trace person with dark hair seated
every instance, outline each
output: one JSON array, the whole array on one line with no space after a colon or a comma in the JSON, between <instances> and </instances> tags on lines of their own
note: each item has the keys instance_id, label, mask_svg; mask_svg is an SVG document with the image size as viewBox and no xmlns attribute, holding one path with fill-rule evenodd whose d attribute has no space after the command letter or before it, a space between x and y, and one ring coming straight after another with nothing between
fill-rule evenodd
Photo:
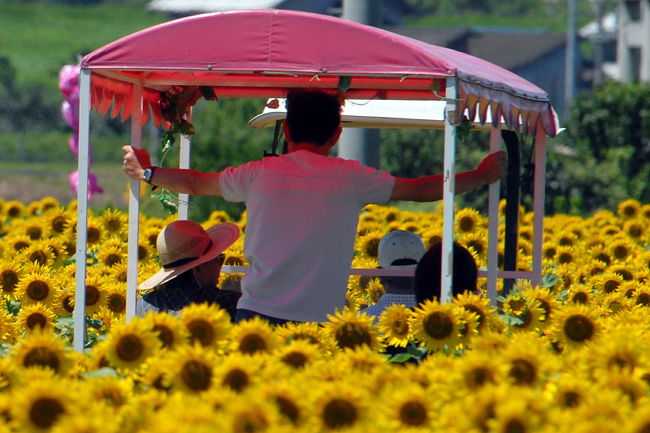
<instances>
[{"instance_id":1,"label":"person with dark hair seated","mask_svg":"<svg viewBox=\"0 0 650 433\"><path fill-rule=\"evenodd\" d=\"M415 272L415 280L414 284L416 300L418 304L428 300L436 300L440 301L441 293L442 243L438 242L431 246L429 250L424 254L418 263ZM454 241L453 246L453 265L452 298L464 292L475 292L477 288L478 267L474 258L470 251Z\"/></svg>"},{"instance_id":2,"label":"person with dark hair seated","mask_svg":"<svg viewBox=\"0 0 650 433\"><path fill-rule=\"evenodd\" d=\"M191 303L203 303L216 304L227 311L233 320L237 303L241 295L240 292L222 290L216 287L225 257L223 252L239 238L239 227L232 223L218 224L206 230L197 222L186 220L177 220L164 227L157 237L157 248L162 268L159 272L140 284L137 289L150 291L136 300L136 315L141 316L150 311L178 312Z\"/></svg>"}]
</instances>

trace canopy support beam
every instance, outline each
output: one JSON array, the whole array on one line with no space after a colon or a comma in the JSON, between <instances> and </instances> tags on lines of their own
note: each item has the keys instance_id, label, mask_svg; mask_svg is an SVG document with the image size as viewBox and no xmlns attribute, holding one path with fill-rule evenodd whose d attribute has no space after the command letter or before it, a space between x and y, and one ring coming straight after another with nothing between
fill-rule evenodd
<instances>
[{"instance_id":1,"label":"canopy support beam","mask_svg":"<svg viewBox=\"0 0 650 433\"><path fill-rule=\"evenodd\" d=\"M532 283L533 287L537 286L541 283L542 275L542 268L544 217L545 193L546 156L545 141L545 134L543 128L538 128L534 143L534 175L533 208L534 214L533 225L533 255L532 272L533 270Z\"/></svg>"},{"instance_id":2,"label":"canopy support beam","mask_svg":"<svg viewBox=\"0 0 650 433\"><path fill-rule=\"evenodd\" d=\"M488 298L492 306L496 306L497 286L498 254L498 248L499 202L500 180L489 184L488 213L488 248L487 273L488 279L487 286ZM500 130L497 128L491 128L490 133L490 142L489 147L490 153L500 150Z\"/></svg>"},{"instance_id":3,"label":"canopy support beam","mask_svg":"<svg viewBox=\"0 0 650 433\"><path fill-rule=\"evenodd\" d=\"M86 261L87 239L88 205L89 152L90 106L90 91L91 71L81 68L80 73L79 134L78 165L77 214L76 253L76 264L75 305L73 313L74 332L73 341L73 347L76 352L82 353L85 345L86 293Z\"/></svg>"},{"instance_id":4,"label":"canopy support beam","mask_svg":"<svg viewBox=\"0 0 650 433\"><path fill-rule=\"evenodd\" d=\"M451 77L446 79L446 112L444 140L443 195L443 225L442 248L441 277L441 304L452 301L453 255L454 217L455 172L456 133L457 105L457 78Z\"/></svg>"},{"instance_id":5,"label":"canopy support beam","mask_svg":"<svg viewBox=\"0 0 650 433\"><path fill-rule=\"evenodd\" d=\"M191 136L181 134L180 139L180 153L179 168L184 169L190 169L191 149ZM189 194L178 193L178 219L183 220L189 220L189 202L190 198ZM187 116L187 120L191 121L192 108L190 106Z\"/></svg>"},{"instance_id":6,"label":"canopy support beam","mask_svg":"<svg viewBox=\"0 0 650 433\"><path fill-rule=\"evenodd\" d=\"M129 205L128 257L127 270L126 301L126 322L130 322L135 315L138 279L138 272L139 250L138 244L139 236L140 194L141 180L130 180ZM142 135L143 93L141 85L133 85L132 104L133 102L131 122L131 147L138 149L142 149Z\"/></svg>"}]
</instances>

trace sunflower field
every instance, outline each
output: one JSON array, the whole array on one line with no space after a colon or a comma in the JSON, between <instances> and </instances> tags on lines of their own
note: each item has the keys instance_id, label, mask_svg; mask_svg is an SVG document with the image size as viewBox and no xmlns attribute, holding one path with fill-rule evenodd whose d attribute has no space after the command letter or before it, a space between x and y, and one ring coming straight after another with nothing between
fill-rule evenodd
<instances>
[{"instance_id":1,"label":"sunflower field","mask_svg":"<svg viewBox=\"0 0 650 433\"><path fill-rule=\"evenodd\" d=\"M427 302L411 310L399 305L389 308L376 321L358 310L377 301L384 290L378 279L351 276L348 289L348 305L322 324L308 323L272 327L260 318L233 324L224 310L203 304L189 306L176 315L152 313L125 323L127 214L113 208L89 215L86 294L87 340L83 354L72 350L72 313L74 306L76 202L62 205L50 197L29 204L0 200L0 413L0 432L106 433L117 432L238 432L469 432L484 433L575 432L579 433L650 432L650 205L627 199L612 210L601 210L588 217L554 215L545 217L543 283L537 287L522 279L494 308L482 294L461 295L450 303ZM376 268L378 240L392 229L417 231L428 245L441 239L441 214L408 212L394 207L368 206L360 216L353 267ZM487 218L472 208L456 211L456 240L469 248L482 268L487 262ZM142 217L139 246L139 275L142 280L159 270L155 249L156 234L171 220ZM532 214L521 208L518 259L520 269L529 269L532 250ZM228 251L227 264L246 265L241 238ZM238 286L240 274L223 274L219 287ZM206 227L229 219L226 213L217 210L203 223ZM246 225L245 213L236 224Z\"/></svg>"}]
</instances>

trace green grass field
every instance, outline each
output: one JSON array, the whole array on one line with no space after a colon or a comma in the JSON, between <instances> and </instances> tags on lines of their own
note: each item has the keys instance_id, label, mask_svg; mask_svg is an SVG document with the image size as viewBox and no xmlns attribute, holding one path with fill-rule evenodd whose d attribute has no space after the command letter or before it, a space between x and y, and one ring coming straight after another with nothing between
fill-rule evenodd
<instances>
[{"instance_id":1,"label":"green grass field","mask_svg":"<svg viewBox=\"0 0 650 433\"><path fill-rule=\"evenodd\" d=\"M50 87L58 84L58 72L63 65L75 63L77 55L84 55L114 40L131 33L168 20L167 15L148 13L140 1L131 6L103 5L75 6L29 3L3 0L0 6L0 56L8 56L15 68L18 81L47 83Z\"/></svg>"}]
</instances>

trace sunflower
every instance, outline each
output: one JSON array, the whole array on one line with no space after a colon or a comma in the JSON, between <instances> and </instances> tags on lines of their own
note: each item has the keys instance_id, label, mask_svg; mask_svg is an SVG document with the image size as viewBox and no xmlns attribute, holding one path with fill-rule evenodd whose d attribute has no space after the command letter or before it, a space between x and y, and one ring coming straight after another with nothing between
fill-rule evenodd
<instances>
[{"instance_id":1,"label":"sunflower","mask_svg":"<svg viewBox=\"0 0 650 433\"><path fill-rule=\"evenodd\" d=\"M89 272L86 279L85 288L85 310L87 314L91 314L106 305L106 297L107 293L102 280L100 277Z\"/></svg>"},{"instance_id":2,"label":"sunflower","mask_svg":"<svg viewBox=\"0 0 650 433\"><path fill-rule=\"evenodd\" d=\"M123 245L120 241L110 240L104 243L98 254L98 259L100 263L109 268L117 264L121 263L126 259L127 253Z\"/></svg>"},{"instance_id":3,"label":"sunflower","mask_svg":"<svg viewBox=\"0 0 650 433\"><path fill-rule=\"evenodd\" d=\"M623 232L630 238L636 241L639 241L645 238L646 234L645 228L647 223L643 219L639 218L636 218L625 221L623 225Z\"/></svg>"},{"instance_id":4,"label":"sunflower","mask_svg":"<svg viewBox=\"0 0 650 433\"><path fill-rule=\"evenodd\" d=\"M27 383L22 387L19 392L15 393L11 408L12 423L16 431L27 432L41 432L50 430L58 423L65 414L69 413L72 407L70 388L67 383L57 379L48 379Z\"/></svg>"},{"instance_id":5,"label":"sunflower","mask_svg":"<svg viewBox=\"0 0 650 433\"><path fill-rule=\"evenodd\" d=\"M362 427L367 416L366 400L359 390L359 388L344 382L330 383L325 384L318 389L313 405L316 417L316 421L320 431L350 431L354 429L358 431L364 431Z\"/></svg>"},{"instance_id":6,"label":"sunflower","mask_svg":"<svg viewBox=\"0 0 650 433\"><path fill-rule=\"evenodd\" d=\"M74 313L74 306L75 302L74 295L74 291L63 288L61 290L57 290L55 294L51 304L54 311L57 315L68 315Z\"/></svg>"},{"instance_id":7,"label":"sunflower","mask_svg":"<svg viewBox=\"0 0 650 433\"><path fill-rule=\"evenodd\" d=\"M48 433L88 433L92 432L113 433L117 433L124 430L120 430L120 423L116 422L110 413L94 407L90 410L80 410L76 409L74 413L69 415L63 416Z\"/></svg>"},{"instance_id":8,"label":"sunflower","mask_svg":"<svg viewBox=\"0 0 650 433\"><path fill-rule=\"evenodd\" d=\"M557 248L557 251L554 258L557 264L561 265L574 263L576 259L576 249L572 246L562 246L562 245Z\"/></svg>"},{"instance_id":9,"label":"sunflower","mask_svg":"<svg viewBox=\"0 0 650 433\"><path fill-rule=\"evenodd\" d=\"M489 385L494 385L500 383L505 375L505 366L493 353L475 350L466 353L462 363L458 366L461 381L463 386L470 390L476 390Z\"/></svg>"},{"instance_id":10,"label":"sunflower","mask_svg":"<svg viewBox=\"0 0 650 433\"><path fill-rule=\"evenodd\" d=\"M427 249L431 248L435 244L442 242L442 230L440 229L431 228L422 233L422 239Z\"/></svg>"},{"instance_id":11,"label":"sunflower","mask_svg":"<svg viewBox=\"0 0 650 433\"><path fill-rule=\"evenodd\" d=\"M0 311L0 343L11 343L16 332L15 325L14 317L12 315L4 313L3 311Z\"/></svg>"},{"instance_id":12,"label":"sunflower","mask_svg":"<svg viewBox=\"0 0 650 433\"><path fill-rule=\"evenodd\" d=\"M552 327L548 333L565 346L576 347L595 340L600 332L601 325L593 310L585 306L573 304L575 305L567 305L559 309L556 315L553 319Z\"/></svg>"},{"instance_id":13,"label":"sunflower","mask_svg":"<svg viewBox=\"0 0 650 433\"><path fill-rule=\"evenodd\" d=\"M22 250L19 255L23 262L28 262L37 263L43 266L52 266L54 259L54 255L50 247L50 243L47 241L35 241L28 247Z\"/></svg>"},{"instance_id":14,"label":"sunflower","mask_svg":"<svg viewBox=\"0 0 650 433\"><path fill-rule=\"evenodd\" d=\"M19 330L24 330L28 332L34 331L38 329L46 330L50 330L54 327L55 314L50 308L38 302L22 307L16 318L16 325Z\"/></svg>"},{"instance_id":15,"label":"sunflower","mask_svg":"<svg viewBox=\"0 0 650 433\"><path fill-rule=\"evenodd\" d=\"M273 431L278 422L278 412L271 401L266 401L260 396L249 395L249 399L238 399L228 405L228 409L225 414L223 422L225 427L224 431L235 433L258 433L262 432Z\"/></svg>"},{"instance_id":16,"label":"sunflower","mask_svg":"<svg viewBox=\"0 0 650 433\"><path fill-rule=\"evenodd\" d=\"M406 347L410 339L411 335L410 321L412 314L412 310L401 304L393 304L384 310L379 318L378 325L379 330L387 345L402 347Z\"/></svg>"},{"instance_id":17,"label":"sunflower","mask_svg":"<svg viewBox=\"0 0 650 433\"><path fill-rule=\"evenodd\" d=\"M150 247L155 248L157 244L157 238L161 230L161 228L157 226L151 226L146 228L140 238L147 243Z\"/></svg>"},{"instance_id":18,"label":"sunflower","mask_svg":"<svg viewBox=\"0 0 650 433\"><path fill-rule=\"evenodd\" d=\"M495 325L495 317L496 309L490 305L489 299L483 296L472 293L462 293L454 297L453 304L477 315L477 331L480 333L487 329L492 329Z\"/></svg>"},{"instance_id":19,"label":"sunflower","mask_svg":"<svg viewBox=\"0 0 650 433\"><path fill-rule=\"evenodd\" d=\"M22 271L22 266L16 261L0 260L0 289L2 296L8 299L13 299L15 298L17 286L20 279L23 276Z\"/></svg>"},{"instance_id":20,"label":"sunflower","mask_svg":"<svg viewBox=\"0 0 650 433\"><path fill-rule=\"evenodd\" d=\"M99 344L105 345L105 356L110 365L116 368L133 370L141 366L148 358L156 353L160 346L160 342L156 333L148 328L142 320L132 320L129 324L123 323L114 326L108 334L106 339Z\"/></svg>"},{"instance_id":21,"label":"sunflower","mask_svg":"<svg viewBox=\"0 0 650 433\"><path fill-rule=\"evenodd\" d=\"M115 409L119 409L125 407L133 396L133 391L134 385L132 380L128 378L112 377L108 376L106 377L97 377L86 379L84 382L83 391L84 397L94 405L100 404L102 408L106 407Z\"/></svg>"},{"instance_id":22,"label":"sunflower","mask_svg":"<svg viewBox=\"0 0 650 433\"><path fill-rule=\"evenodd\" d=\"M177 389L190 393L201 393L207 391L214 385L215 377L216 354L211 350L199 345L184 345L169 352L165 361L168 368L173 388Z\"/></svg>"},{"instance_id":23,"label":"sunflower","mask_svg":"<svg viewBox=\"0 0 650 433\"><path fill-rule=\"evenodd\" d=\"M460 329L457 311L453 304L449 303L440 305L437 300L428 300L418 306L414 311L411 323L413 337L418 341L424 344L429 352L433 352L446 346L451 347L455 347L461 340Z\"/></svg>"},{"instance_id":24,"label":"sunflower","mask_svg":"<svg viewBox=\"0 0 650 433\"><path fill-rule=\"evenodd\" d=\"M14 347L12 358L15 365L26 368L35 367L46 368L59 375L65 375L72 365L71 355L67 350L66 341L48 330L34 330L32 333L20 339Z\"/></svg>"},{"instance_id":25,"label":"sunflower","mask_svg":"<svg viewBox=\"0 0 650 433\"><path fill-rule=\"evenodd\" d=\"M629 281L633 280L635 276L634 267L631 263L617 263L611 266L609 270L614 273L619 275L624 281Z\"/></svg>"},{"instance_id":26,"label":"sunflower","mask_svg":"<svg viewBox=\"0 0 650 433\"><path fill-rule=\"evenodd\" d=\"M433 404L430 396L420 387L414 384L408 384L405 386L391 390L385 409L386 412L385 417L393 428L389 431L432 431L434 416Z\"/></svg>"},{"instance_id":27,"label":"sunflower","mask_svg":"<svg viewBox=\"0 0 650 433\"><path fill-rule=\"evenodd\" d=\"M50 275L49 275L44 272L31 272L24 275L19 281L16 287L16 295L23 305L26 305L39 302L45 305L49 305L52 301L56 293L53 284L53 280Z\"/></svg>"},{"instance_id":28,"label":"sunflower","mask_svg":"<svg viewBox=\"0 0 650 433\"><path fill-rule=\"evenodd\" d=\"M463 245L469 249L472 249L479 258L483 260L487 258L488 245L486 233L482 232L473 232L462 235L459 240L459 244Z\"/></svg>"},{"instance_id":29,"label":"sunflower","mask_svg":"<svg viewBox=\"0 0 650 433\"><path fill-rule=\"evenodd\" d=\"M595 345L590 349L591 359L594 364L601 372L605 370L623 370L631 373L639 370L643 365L647 365L648 360L648 351L650 347L644 338L636 337L637 331L630 325L617 328L608 331L607 337L602 340L601 344Z\"/></svg>"},{"instance_id":30,"label":"sunflower","mask_svg":"<svg viewBox=\"0 0 650 433\"><path fill-rule=\"evenodd\" d=\"M108 208L101 213L100 220L101 226L109 236L122 237L126 231L126 228L128 224L128 218L125 213L117 209Z\"/></svg>"},{"instance_id":31,"label":"sunflower","mask_svg":"<svg viewBox=\"0 0 650 433\"><path fill-rule=\"evenodd\" d=\"M323 324L324 331L334 340L339 349L343 349L354 348L365 345L373 349L380 349L380 344L377 329L373 324L374 318L368 316L364 313L359 314L347 308L342 311L337 310L335 314L327 316L329 320Z\"/></svg>"},{"instance_id":32,"label":"sunflower","mask_svg":"<svg viewBox=\"0 0 650 433\"><path fill-rule=\"evenodd\" d=\"M376 258L378 257L378 251L379 243L381 239L384 235L384 233L380 231L373 231L366 234L362 237L358 238L357 243L356 250L365 257Z\"/></svg>"},{"instance_id":33,"label":"sunflower","mask_svg":"<svg viewBox=\"0 0 650 433\"><path fill-rule=\"evenodd\" d=\"M255 358L235 353L234 353L222 358L220 364L216 366L215 373L216 381L222 386L236 393L241 393L252 387L254 383L258 380L258 374L259 364Z\"/></svg>"},{"instance_id":34,"label":"sunflower","mask_svg":"<svg viewBox=\"0 0 650 433\"><path fill-rule=\"evenodd\" d=\"M27 236L19 234L14 234L16 235L11 235L6 237L6 242L8 253L11 249L15 253L19 253L23 250L29 247L33 241Z\"/></svg>"},{"instance_id":35,"label":"sunflower","mask_svg":"<svg viewBox=\"0 0 650 433\"><path fill-rule=\"evenodd\" d=\"M4 215L9 219L16 219L22 217L26 214L26 209L24 204L16 200L12 200L4 203Z\"/></svg>"},{"instance_id":36,"label":"sunflower","mask_svg":"<svg viewBox=\"0 0 650 433\"><path fill-rule=\"evenodd\" d=\"M125 289L122 285L110 283L106 279L105 288L105 307L113 313L117 315L124 314L126 310L126 296Z\"/></svg>"},{"instance_id":37,"label":"sunflower","mask_svg":"<svg viewBox=\"0 0 650 433\"><path fill-rule=\"evenodd\" d=\"M256 316L254 318L237 323L232 330L230 334L232 351L233 349L243 354L251 355L259 353L270 353L276 348L279 342L277 335L273 331L272 326L265 320Z\"/></svg>"},{"instance_id":38,"label":"sunflower","mask_svg":"<svg viewBox=\"0 0 650 433\"><path fill-rule=\"evenodd\" d=\"M571 303L576 304L581 304L585 305L589 304L593 297L593 292L591 288L585 285L576 285L569 288L568 294L568 298Z\"/></svg>"},{"instance_id":39,"label":"sunflower","mask_svg":"<svg viewBox=\"0 0 650 433\"><path fill-rule=\"evenodd\" d=\"M522 398L520 399L510 399L502 401L495 409L495 417L486 423L492 432L513 433L523 433L537 431L541 423L541 419L535 411L530 409L528 399Z\"/></svg>"},{"instance_id":40,"label":"sunflower","mask_svg":"<svg viewBox=\"0 0 650 433\"><path fill-rule=\"evenodd\" d=\"M51 236L63 234L69 226L72 219L72 217L69 212L61 209L56 209L49 213L46 219L48 223L49 233Z\"/></svg>"},{"instance_id":41,"label":"sunflower","mask_svg":"<svg viewBox=\"0 0 650 433\"><path fill-rule=\"evenodd\" d=\"M333 343L329 336L324 330L322 326L318 323L312 322L306 322L298 323L288 322L290 323L275 327L274 331L285 344L289 344L293 341L305 341L318 347L323 351L326 351L332 348Z\"/></svg>"},{"instance_id":42,"label":"sunflower","mask_svg":"<svg viewBox=\"0 0 650 433\"><path fill-rule=\"evenodd\" d=\"M455 220L455 231L461 235L478 231L480 227L484 224L483 219L479 212L475 209L471 208L464 208L456 212L454 220Z\"/></svg>"},{"instance_id":43,"label":"sunflower","mask_svg":"<svg viewBox=\"0 0 650 433\"><path fill-rule=\"evenodd\" d=\"M156 332L161 343L161 348L169 350L173 350L178 347L189 343L189 335L187 329L177 316L170 315L166 313L150 311L141 319L148 328Z\"/></svg>"},{"instance_id":44,"label":"sunflower","mask_svg":"<svg viewBox=\"0 0 650 433\"><path fill-rule=\"evenodd\" d=\"M650 288L644 285L639 285L637 290L634 293L633 299L636 304L645 307L650 307Z\"/></svg>"},{"instance_id":45,"label":"sunflower","mask_svg":"<svg viewBox=\"0 0 650 433\"><path fill-rule=\"evenodd\" d=\"M22 232L32 240L40 240L43 238L46 231L46 221L42 218L37 217L33 217L21 224L22 228Z\"/></svg>"},{"instance_id":46,"label":"sunflower","mask_svg":"<svg viewBox=\"0 0 650 433\"><path fill-rule=\"evenodd\" d=\"M597 260L609 266L613 260L609 253L607 249L604 245L596 245L589 248L588 252L592 259Z\"/></svg>"},{"instance_id":47,"label":"sunflower","mask_svg":"<svg viewBox=\"0 0 650 433\"><path fill-rule=\"evenodd\" d=\"M215 305L211 305L206 303L200 304L191 304L185 307L181 312L180 320L188 332L189 338L191 343L198 343L203 346L214 346L228 337L232 327L230 317L226 311Z\"/></svg>"},{"instance_id":48,"label":"sunflower","mask_svg":"<svg viewBox=\"0 0 650 433\"><path fill-rule=\"evenodd\" d=\"M322 354L318 346L303 339L295 339L278 349L275 356L282 363L294 369L299 370L309 365L322 358Z\"/></svg>"},{"instance_id":49,"label":"sunflower","mask_svg":"<svg viewBox=\"0 0 650 433\"><path fill-rule=\"evenodd\" d=\"M617 213L620 218L624 220L632 219L640 215L641 204L637 200L633 199L629 199L619 203L617 209Z\"/></svg>"},{"instance_id":50,"label":"sunflower","mask_svg":"<svg viewBox=\"0 0 650 433\"><path fill-rule=\"evenodd\" d=\"M41 199L37 202L41 212L41 214L47 214L55 210L60 209L61 206L59 202L56 198L50 196L46 196Z\"/></svg>"},{"instance_id":51,"label":"sunflower","mask_svg":"<svg viewBox=\"0 0 650 433\"><path fill-rule=\"evenodd\" d=\"M295 382L287 383L288 382L265 383L260 391L265 401L271 401L276 407L277 411L282 419L293 427L306 427L311 420L311 414L299 390L299 383Z\"/></svg>"}]
</instances>

